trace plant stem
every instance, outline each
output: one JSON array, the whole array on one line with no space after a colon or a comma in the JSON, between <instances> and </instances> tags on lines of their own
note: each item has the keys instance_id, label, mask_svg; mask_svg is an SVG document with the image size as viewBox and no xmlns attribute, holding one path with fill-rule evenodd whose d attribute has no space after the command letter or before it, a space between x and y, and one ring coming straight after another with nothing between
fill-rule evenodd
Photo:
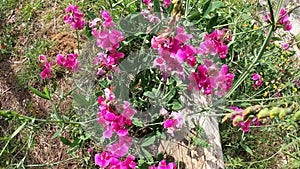
<instances>
[{"instance_id":1,"label":"plant stem","mask_svg":"<svg viewBox=\"0 0 300 169\"><path fill-rule=\"evenodd\" d=\"M14 111L10 111L0 110L0 115L5 115L3 116L7 115L6 116L10 114L11 115L19 118L22 119L30 121L46 122L51 123L62 123L69 124L78 125L82 125L82 123L80 122L67 121L61 120L52 120L42 119L34 118L19 114L18 113Z\"/></svg>"},{"instance_id":2,"label":"plant stem","mask_svg":"<svg viewBox=\"0 0 300 169\"><path fill-rule=\"evenodd\" d=\"M80 38L78 29L76 29L77 41L78 55L80 52Z\"/></svg>"},{"instance_id":3,"label":"plant stem","mask_svg":"<svg viewBox=\"0 0 300 169\"><path fill-rule=\"evenodd\" d=\"M274 30L274 25L272 25L269 29L268 35L267 36L258 54L254 59L250 66L246 69L240 77L233 85L231 89L226 93L225 98L229 98L232 93L237 89L246 78L249 74L251 70L257 62L259 60L260 60L264 53L266 47L271 37Z\"/></svg>"},{"instance_id":4,"label":"plant stem","mask_svg":"<svg viewBox=\"0 0 300 169\"><path fill-rule=\"evenodd\" d=\"M272 100L276 100L280 99L289 98L300 97L300 95L297 95L293 96L285 96L281 97L271 98L258 99L244 100L227 100L227 101L232 103L237 102L252 102L263 101Z\"/></svg>"},{"instance_id":5,"label":"plant stem","mask_svg":"<svg viewBox=\"0 0 300 169\"><path fill-rule=\"evenodd\" d=\"M25 165L25 167L41 167L52 166L62 163L72 160L77 159L79 159L79 157L74 157L64 160L62 160L60 161L47 164L33 164Z\"/></svg>"}]
</instances>

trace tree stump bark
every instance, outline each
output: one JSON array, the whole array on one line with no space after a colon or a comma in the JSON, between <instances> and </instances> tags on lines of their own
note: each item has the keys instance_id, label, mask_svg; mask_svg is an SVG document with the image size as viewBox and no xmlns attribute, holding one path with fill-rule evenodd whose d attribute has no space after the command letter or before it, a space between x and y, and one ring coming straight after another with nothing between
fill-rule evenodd
<instances>
[{"instance_id":1,"label":"tree stump bark","mask_svg":"<svg viewBox=\"0 0 300 169\"><path fill-rule=\"evenodd\" d=\"M159 152L162 152L172 156L176 162L180 162L178 168L183 169L223 169L224 167L222 149L219 131L218 122L216 117L208 116L204 116L213 114L212 112L194 113L198 111L195 105L200 105L200 107L204 107L212 104L211 100L207 97L201 95L200 92L189 93L190 100L183 97L181 98L187 106L182 112L186 116L186 120L188 124L183 131L173 133L175 136L173 140L164 140L160 142L159 148ZM186 138L182 139L175 139L181 137L180 134L185 134L192 130L196 126L191 122L194 121L200 125L203 129L206 136L205 140L211 147L202 147L193 145L189 146L186 142Z\"/></svg>"}]
</instances>

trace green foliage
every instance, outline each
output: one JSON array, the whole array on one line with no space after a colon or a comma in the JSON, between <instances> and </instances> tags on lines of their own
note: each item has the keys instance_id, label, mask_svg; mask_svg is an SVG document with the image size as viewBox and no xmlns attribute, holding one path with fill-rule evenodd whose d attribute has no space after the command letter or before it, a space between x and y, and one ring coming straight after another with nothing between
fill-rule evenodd
<instances>
[{"instance_id":1,"label":"green foliage","mask_svg":"<svg viewBox=\"0 0 300 169\"><path fill-rule=\"evenodd\" d=\"M94 146L97 151L103 149L96 146L91 140L91 135L84 130L86 123L81 121L82 117L75 112L75 108L71 110L61 108L61 103L71 97L75 101L74 105L89 109L97 105L97 97L103 94L103 89L112 86L111 81L103 77L94 80L97 85L94 91L86 96L73 92L73 88L68 91L57 91L57 84L49 85L47 84L54 79L45 80L42 84L39 75L41 68L37 61L38 55L48 53L55 44L50 40L36 34L35 23L41 18L48 22L62 14L67 5L77 3L73 0L63 0L57 1L57 10L52 12L45 11L48 5L44 1L38 2L27 0L23 2L9 0L5 3L0 3L0 23L7 23L1 32L0 44L5 46L0 52L0 61L11 57L20 58L25 57L21 72L18 77L20 87L33 86L28 89L42 99L46 99L52 107L52 112L44 119L35 117L32 112L27 116L10 111L0 111L1 118L0 143L0 166L21 168L32 167L52 167L60 162L49 164L26 164L30 150L35 147L35 136L44 133L46 124L55 129L51 136L51 140L56 139L64 144L67 148L67 154L74 159L80 159L79 163L88 168L95 168L92 156L85 151L89 147ZM183 18L189 21L201 31L210 33L215 29L227 28L232 30L233 38L229 46L229 55L221 62L228 64L230 71L235 74L235 81L245 76L233 94L228 97L228 106L233 104L242 108L258 104L269 107L271 111L274 106L284 108L292 102L299 106L299 99L294 99L299 95L300 87L295 84L295 80L300 78L299 63L294 51L284 50L277 42L269 43L265 33L267 27L258 14L257 10L265 10L264 6L249 0L242 3L238 0L207 0L203 1L189 0L182 4L180 11L184 9ZM273 168L279 165L288 168L299 168L300 149L299 132L299 108L297 107L294 114L277 113L272 119L264 118L260 127L251 128L250 133L243 133L238 129L226 124L220 126L226 168ZM156 114L162 106L170 112L182 110L185 106L180 99L181 90L176 81L177 79L172 77L165 84L161 80L160 71L156 69L145 69L133 77L129 85L129 93L119 91L120 95L126 95L134 108L151 117L151 121L144 122L137 118L133 118L133 125L130 129L135 132L130 133L139 138L143 137L141 144L140 157L146 157L136 161L141 169L146 169L152 164L163 159L162 153L155 158L145 148L160 138L164 138L162 123L163 116L154 116L153 110ZM90 0L78 3L80 9L84 12L87 18L91 20L97 16L99 11L105 9L111 12L114 19L125 18L124 21L118 23L118 28L123 32L130 34L121 45L120 51L124 52L126 56L131 52L142 50L142 47L150 47L150 41L154 34L145 35L136 24L146 24L137 22L143 5L141 1L122 0L124 1L106 0L100 1ZM207 148L212 147L206 141L205 131L196 125L188 139L190 144ZM259 73L263 78L263 85L255 88L251 87L255 83L251 78L252 73ZM153 0L155 12L160 12L161 1ZM84 32L87 38L91 38L91 29L87 26ZM291 158L287 164L280 163L283 156ZM20 34L27 38L25 44L19 43ZM167 13L171 15L176 6L172 3ZM282 40L281 36L271 37L272 42ZM123 84L114 86L116 91L121 90ZM270 6L270 10L276 10L276 6ZM299 46L299 34L295 39ZM46 86L42 91L41 84ZM55 58L50 58L52 62ZM269 116L272 112L267 112ZM77 155L81 153L81 158ZM158 106L153 108L151 105Z\"/></svg>"}]
</instances>

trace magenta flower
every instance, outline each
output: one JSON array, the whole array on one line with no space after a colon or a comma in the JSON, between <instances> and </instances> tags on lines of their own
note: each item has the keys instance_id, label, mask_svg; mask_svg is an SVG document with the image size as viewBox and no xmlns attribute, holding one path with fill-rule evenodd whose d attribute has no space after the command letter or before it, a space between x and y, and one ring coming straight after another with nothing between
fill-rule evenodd
<instances>
[{"instance_id":1,"label":"magenta flower","mask_svg":"<svg viewBox=\"0 0 300 169\"><path fill-rule=\"evenodd\" d=\"M112 156L109 152L105 151L104 151L100 154L102 155L96 154L95 157L95 164L99 166L105 168L103 167L107 167L110 163L110 159L111 161Z\"/></svg>"},{"instance_id":2,"label":"magenta flower","mask_svg":"<svg viewBox=\"0 0 300 169\"><path fill-rule=\"evenodd\" d=\"M278 18L282 18L275 24L280 25L282 25L284 30L286 31L290 31L292 28L292 26L289 20L289 16L285 14L287 14L287 12L283 7L280 11ZM270 22L271 20L270 16L271 17L270 13L269 12L264 18L264 20Z\"/></svg>"},{"instance_id":3,"label":"magenta flower","mask_svg":"<svg viewBox=\"0 0 300 169\"><path fill-rule=\"evenodd\" d=\"M51 76L51 67L53 64L52 62L48 62L47 59L48 58L44 55L39 55L38 59L42 64L44 67L43 71L40 73L40 77L43 79L46 78L50 78Z\"/></svg>"},{"instance_id":4,"label":"magenta flower","mask_svg":"<svg viewBox=\"0 0 300 169\"><path fill-rule=\"evenodd\" d=\"M168 119L164 121L163 127L168 129L168 131L166 131L172 135L170 136L174 136L174 132L176 129L177 128L182 128L184 123L184 119L182 114L181 113L173 112L172 112ZM161 111L163 111L162 109Z\"/></svg>"},{"instance_id":5,"label":"magenta flower","mask_svg":"<svg viewBox=\"0 0 300 169\"><path fill-rule=\"evenodd\" d=\"M200 65L197 72L192 72L189 76L190 83L188 87L189 91L194 89L198 91L204 89L203 93L206 94L212 94L212 90L216 88L215 96L222 96L231 88L233 79L234 78L234 74L230 73L228 73L228 66L224 64L221 69L210 60L206 59L202 60L204 64Z\"/></svg>"},{"instance_id":6,"label":"magenta flower","mask_svg":"<svg viewBox=\"0 0 300 169\"><path fill-rule=\"evenodd\" d=\"M69 24L73 26L74 29L76 29L80 30L84 28L86 24L85 20L83 18L84 16L85 15L78 10L78 5L74 6L70 4L65 10L66 13L69 13L65 16L64 17L64 22Z\"/></svg>"},{"instance_id":7,"label":"magenta flower","mask_svg":"<svg viewBox=\"0 0 300 169\"><path fill-rule=\"evenodd\" d=\"M255 126L259 126L260 125L258 121L258 118L254 117L253 119L252 117L252 121L249 117L247 120L238 122L237 126L242 127L243 132L248 132L249 130L249 128L252 122ZM242 110L244 109L241 109L235 106L230 106L229 108L237 112L242 112L238 114L234 114L231 119L233 121L236 119L234 118L239 118L243 117Z\"/></svg>"},{"instance_id":8,"label":"magenta flower","mask_svg":"<svg viewBox=\"0 0 300 169\"><path fill-rule=\"evenodd\" d=\"M123 136L125 137L120 137L119 142L115 142L115 143L111 145L107 145L108 150L114 157L118 158L122 157L128 153L128 151L132 144L132 137L131 137Z\"/></svg>"},{"instance_id":9,"label":"magenta flower","mask_svg":"<svg viewBox=\"0 0 300 169\"><path fill-rule=\"evenodd\" d=\"M93 151L93 149L92 148L88 148L88 150L87 150L90 155Z\"/></svg>"},{"instance_id":10,"label":"magenta flower","mask_svg":"<svg viewBox=\"0 0 300 169\"><path fill-rule=\"evenodd\" d=\"M182 79L185 79L183 66L181 65L185 62L192 67L196 65L197 63L195 56L197 50L193 47L190 45L184 43L194 37L192 35L184 33L184 28L180 26L177 30L177 33L174 38L170 37L165 37L165 35L163 34L156 36L152 38L151 43L153 49L157 50L160 57L154 60L153 65L154 67L158 67L161 70L164 77L168 77L165 75L170 75L175 74Z\"/></svg>"},{"instance_id":11,"label":"magenta flower","mask_svg":"<svg viewBox=\"0 0 300 169\"><path fill-rule=\"evenodd\" d=\"M226 58L226 56L228 52L228 47L225 43L224 41L230 41L231 39L231 34L229 30L225 28L221 29L223 30L219 30L215 29L211 34L206 34L204 38L204 42L200 43L199 54L204 55L210 54L213 55L219 54L220 58Z\"/></svg>"},{"instance_id":12,"label":"magenta flower","mask_svg":"<svg viewBox=\"0 0 300 169\"><path fill-rule=\"evenodd\" d=\"M124 100L124 104L122 104L114 105L113 103L115 100L115 96L110 89L106 89L104 90L106 99L104 101L103 97L99 96L98 99L98 103L100 104L99 109L97 121L100 124L105 128L103 135L106 138L111 138L113 133L116 133L118 136L123 137L128 135L128 129L126 129L126 126L131 126L132 124L132 120L130 119L135 113L136 115L136 110L135 110L130 107L130 103ZM108 105L112 105L119 109L110 108L112 107Z\"/></svg>"},{"instance_id":13,"label":"magenta flower","mask_svg":"<svg viewBox=\"0 0 300 169\"><path fill-rule=\"evenodd\" d=\"M283 49L288 50L289 50L289 44L285 43L282 45Z\"/></svg>"},{"instance_id":14,"label":"magenta flower","mask_svg":"<svg viewBox=\"0 0 300 169\"><path fill-rule=\"evenodd\" d=\"M148 6L151 2L151 0L143 0L143 3Z\"/></svg>"},{"instance_id":15,"label":"magenta flower","mask_svg":"<svg viewBox=\"0 0 300 169\"><path fill-rule=\"evenodd\" d=\"M167 7L169 7L172 1L173 0L164 0L163 3L164 1L164 6Z\"/></svg>"},{"instance_id":16,"label":"magenta flower","mask_svg":"<svg viewBox=\"0 0 300 169\"><path fill-rule=\"evenodd\" d=\"M164 123L164 128L167 128L175 126L176 122L176 120L171 119L167 119Z\"/></svg>"},{"instance_id":17,"label":"magenta flower","mask_svg":"<svg viewBox=\"0 0 300 169\"><path fill-rule=\"evenodd\" d=\"M124 161L119 161L121 160L117 158L119 157L116 157L108 151L104 151L100 154L102 155L96 154L95 157L95 165L97 165L102 168L117 169L133 169L136 167L136 163L132 161L136 158L132 155L128 155Z\"/></svg>"},{"instance_id":18,"label":"magenta flower","mask_svg":"<svg viewBox=\"0 0 300 169\"><path fill-rule=\"evenodd\" d=\"M297 80L295 82L298 87L300 87L300 84L299 79L295 79Z\"/></svg>"},{"instance_id":19,"label":"magenta flower","mask_svg":"<svg viewBox=\"0 0 300 169\"><path fill-rule=\"evenodd\" d=\"M136 163L132 161L136 158L132 155L130 155L124 160L126 161L121 162L120 166L122 166L120 167L126 169L129 168L134 169L136 167Z\"/></svg>"},{"instance_id":20,"label":"magenta flower","mask_svg":"<svg viewBox=\"0 0 300 169\"><path fill-rule=\"evenodd\" d=\"M257 87L262 86L262 82L263 80L261 76L259 74L255 73L252 75L252 80L256 81L255 82L252 86L255 90Z\"/></svg>"},{"instance_id":21,"label":"magenta flower","mask_svg":"<svg viewBox=\"0 0 300 169\"><path fill-rule=\"evenodd\" d=\"M153 165L148 168L151 169L176 169L177 168L176 163L172 162L171 161L168 165L167 162L165 160L161 160L163 161L160 161L157 167L156 167Z\"/></svg>"},{"instance_id":22,"label":"magenta flower","mask_svg":"<svg viewBox=\"0 0 300 169\"><path fill-rule=\"evenodd\" d=\"M212 89L210 80L208 76L208 70L206 66L204 65L200 65L197 70L198 70L197 72L193 72L189 75L188 80L189 78L190 83L188 87L191 90L196 89L198 91L204 89L204 94L210 94L212 93Z\"/></svg>"},{"instance_id":23,"label":"magenta flower","mask_svg":"<svg viewBox=\"0 0 300 169\"><path fill-rule=\"evenodd\" d=\"M256 80L255 81L259 79L260 79L261 76L259 74L255 73L252 75L252 80Z\"/></svg>"},{"instance_id":24,"label":"magenta flower","mask_svg":"<svg viewBox=\"0 0 300 169\"><path fill-rule=\"evenodd\" d=\"M46 78L50 78L51 76L51 66L54 64L51 62L48 63L47 61L45 64L45 67L43 71L41 72L40 76L42 79Z\"/></svg>"},{"instance_id":25,"label":"magenta flower","mask_svg":"<svg viewBox=\"0 0 300 169\"><path fill-rule=\"evenodd\" d=\"M66 68L71 71L71 69L74 73L81 68L79 66L79 61L77 60L78 56L78 54L76 53L73 54L67 54L67 58L66 58L61 54L59 54L57 55L56 64L60 65Z\"/></svg>"}]
</instances>

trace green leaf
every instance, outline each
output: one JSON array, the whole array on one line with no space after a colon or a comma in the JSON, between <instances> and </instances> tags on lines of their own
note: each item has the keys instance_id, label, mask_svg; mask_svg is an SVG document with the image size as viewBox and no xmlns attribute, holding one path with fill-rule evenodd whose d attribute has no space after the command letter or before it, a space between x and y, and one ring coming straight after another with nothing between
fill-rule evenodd
<instances>
[{"instance_id":1,"label":"green leaf","mask_svg":"<svg viewBox=\"0 0 300 169\"><path fill-rule=\"evenodd\" d=\"M55 80L52 86L52 93L55 93L57 89L57 82Z\"/></svg>"},{"instance_id":2,"label":"green leaf","mask_svg":"<svg viewBox=\"0 0 300 169\"><path fill-rule=\"evenodd\" d=\"M141 127L145 126L143 124L143 122L136 118L132 118L132 123L136 126Z\"/></svg>"},{"instance_id":3,"label":"green leaf","mask_svg":"<svg viewBox=\"0 0 300 169\"><path fill-rule=\"evenodd\" d=\"M201 13L198 11L193 12L190 16L189 14L188 19L191 23L192 21L196 21L200 20L201 16Z\"/></svg>"},{"instance_id":4,"label":"green leaf","mask_svg":"<svg viewBox=\"0 0 300 169\"><path fill-rule=\"evenodd\" d=\"M152 156L146 149L142 148L141 149L141 150L144 155L143 156L149 161L147 162L152 162L153 160Z\"/></svg>"},{"instance_id":5,"label":"green leaf","mask_svg":"<svg viewBox=\"0 0 300 169\"><path fill-rule=\"evenodd\" d=\"M50 138L53 139L54 139L59 136L62 132L64 127L64 123L62 123L62 127Z\"/></svg>"},{"instance_id":6,"label":"green leaf","mask_svg":"<svg viewBox=\"0 0 300 169\"><path fill-rule=\"evenodd\" d=\"M18 129L14 131L13 134L12 134L7 142L3 147L0 153L0 158L11 140L12 139L24 128L27 123L28 122L24 122L22 125L17 128Z\"/></svg>"},{"instance_id":7,"label":"green leaf","mask_svg":"<svg viewBox=\"0 0 300 169\"><path fill-rule=\"evenodd\" d=\"M29 85L29 90L33 92L33 93L42 98L49 100L51 98L49 97L43 93L34 88L30 86Z\"/></svg>"},{"instance_id":8,"label":"green leaf","mask_svg":"<svg viewBox=\"0 0 300 169\"><path fill-rule=\"evenodd\" d=\"M47 87L45 85L44 90L44 92L47 97L50 98L50 93Z\"/></svg>"},{"instance_id":9,"label":"green leaf","mask_svg":"<svg viewBox=\"0 0 300 169\"><path fill-rule=\"evenodd\" d=\"M17 130L16 129L10 137L10 139L12 139L24 128L27 123L28 122L24 122L21 126L19 126Z\"/></svg>"},{"instance_id":10,"label":"green leaf","mask_svg":"<svg viewBox=\"0 0 300 169\"><path fill-rule=\"evenodd\" d=\"M86 107L90 106L90 103L86 100L84 96L77 94L73 94L73 96L74 100L82 106Z\"/></svg>"},{"instance_id":11,"label":"green leaf","mask_svg":"<svg viewBox=\"0 0 300 169\"><path fill-rule=\"evenodd\" d=\"M148 146L154 143L155 142L156 136L154 135L155 136L144 138L146 139L143 139L141 146L143 147Z\"/></svg>"},{"instance_id":12,"label":"green leaf","mask_svg":"<svg viewBox=\"0 0 300 169\"><path fill-rule=\"evenodd\" d=\"M60 137L60 141L64 144L69 146L70 145L72 144L71 141L70 141L66 138L64 137Z\"/></svg>"},{"instance_id":13,"label":"green leaf","mask_svg":"<svg viewBox=\"0 0 300 169\"><path fill-rule=\"evenodd\" d=\"M194 139L193 137L193 143L197 145L198 146L205 148L208 148L212 146L204 140L203 140L199 138L195 137Z\"/></svg>"},{"instance_id":14,"label":"green leaf","mask_svg":"<svg viewBox=\"0 0 300 169\"><path fill-rule=\"evenodd\" d=\"M184 105L178 100L174 101L176 102L171 103L172 107L173 110L178 111L184 108Z\"/></svg>"},{"instance_id":15,"label":"green leaf","mask_svg":"<svg viewBox=\"0 0 300 169\"><path fill-rule=\"evenodd\" d=\"M154 12L155 12L159 13L160 11L160 4L159 0L154 0Z\"/></svg>"},{"instance_id":16,"label":"green leaf","mask_svg":"<svg viewBox=\"0 0 300 169\"><path fill-rule=\"evenodd\" d=\"M249 147L249 146L242 144L241 143L242 148L252 156L253 156L253 152L252 151Z\"/></svg>"},{"instance_id":17,"label":"green leaf","mask_svg":"<svg viewBox=\"0 0 300 169\"><path fill-rule=\"evenodd\" d=\"M81 140L77 138L75 138L75 140L73 142L70 146L70 147L74 147L80 144Z\"/></svg>"},{"instance_id":18,"label":"green leaf","mask_svg":"<svg viewBox=\"0 0 300 169\"><path fill-rule=\"evenodd\" d=\"M141 159L139 161L138 159L138 164L141 165L145 163L145 160Z\"/></svg>"},{"instance_id":19,"label":"green leaf","mask_svg":"<svg viewBox=\"0 0 300 169\"><path fill-rule=\"evenodd\" d=\"M250 103L244 102L245 103L241 103L239 107L247 107L252 105Z\"/></svg>"},{"instance_id":20,"label":"green leaf","mask_svg":"<svg viewBox=\"0 0 300 169\"><path fill-rule=\"evenodd\" d=\"M207 11L209 7L210 5L211 7L211 0L208 0L204 5L202 11L203 9L203 13L207 13Z\"/></svg>"},{"instance_id":21,"label":"green leaf","mask_svg":"<svg viewBox=\"0 0 300 169\"><path fill-rule=\"evenodd\" d=\"M152 99L155 99L155 94L154 93L150 91L146 91L146 93L145 91L143 95L148 97Z\"/></svg>"},{"instance_id":22,"label":"green leaf","mask_svg":"<svg viewBox=\"0 0 300 169\"><path fill-rule=\"evenodd\" d=\"M215 15L215 17L211 18L206 26L206 28L208 32L212 32L214 30L213 27L216 26L218 18L218 15Z\"/></svg>"},{"instance_id":23,"label":"green leaf","mask_svg":"<svg viewBox=\"0 0 300 169\"><path fill-rule=\"evenodd\" d=\"M214 2L210 3L208 9L205 11L204 16L205 18L209 19L212 18L208 15L211 13L215 13L215 11L216 11L220 8L224 6L224 4L220 1L212 1Z\"/></svg>"}]
</instances>

